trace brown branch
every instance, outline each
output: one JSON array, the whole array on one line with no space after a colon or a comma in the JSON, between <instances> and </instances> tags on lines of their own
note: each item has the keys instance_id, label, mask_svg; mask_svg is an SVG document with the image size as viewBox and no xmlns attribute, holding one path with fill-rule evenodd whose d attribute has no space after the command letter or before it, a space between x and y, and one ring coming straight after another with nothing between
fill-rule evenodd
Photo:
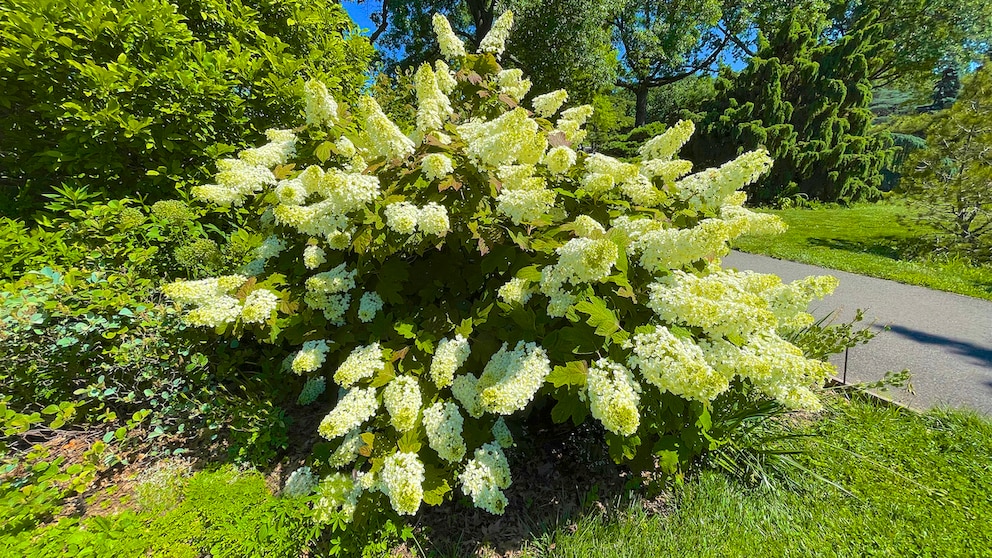
<instances>
[{"instance_id":1,"label":"brown branch","mask_svg":"<svg viewBox=\"0 0 992 558\"><path fill-rule=\"evenodd\" d=\"M371 34L369 40L373 45L377 40L388 27L388 10L389 0L382 0L382 5L380 15L381 19L375 31Z\"/></svg>"}]
</instances>

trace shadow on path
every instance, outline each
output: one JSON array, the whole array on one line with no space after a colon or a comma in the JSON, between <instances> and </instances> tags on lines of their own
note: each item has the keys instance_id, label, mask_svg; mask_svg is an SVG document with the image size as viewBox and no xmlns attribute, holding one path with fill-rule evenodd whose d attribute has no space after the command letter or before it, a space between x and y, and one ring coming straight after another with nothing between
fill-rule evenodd
<instances>
[{"instance_id":1,"label":"shadow on path","mask_svg":"<svg viewBox=\"0 0 992 558\"><path fill-rule=\"evenodd\" d=\"M953 352L970 359L977 365L992 368L992 347L977 345L972 343L956 340L952 338L937 335L897 325L890 325L888 329L892 332L920 343L947 347Z\"/></svg>"}]
</instances>

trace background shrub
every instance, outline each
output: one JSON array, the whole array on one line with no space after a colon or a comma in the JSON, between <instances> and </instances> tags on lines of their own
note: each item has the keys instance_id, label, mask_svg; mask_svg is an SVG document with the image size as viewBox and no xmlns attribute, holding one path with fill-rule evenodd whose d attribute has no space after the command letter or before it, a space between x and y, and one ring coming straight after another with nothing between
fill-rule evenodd
<instances>
[{"instance_id":1,"label":"background shrub","mask_svg":"<svg viewBox=\"0 0 992 558\"><path fill-rule=\"evenodd\" d=\"M61 185L105 192L113 197L146 196L153 200L174 196L174 185L206 178L205 162L257 138L263 129L296 121L300 111L299 97L305 78L320 78L346 98L352 98L362 86L372 51L365 38L351 33L352 23L337 2L292 0L12 0L0 6L0 118L6 125L0 141L0 215L26 215L38 207L44 194Z\"/></svg>"}]
</instances>

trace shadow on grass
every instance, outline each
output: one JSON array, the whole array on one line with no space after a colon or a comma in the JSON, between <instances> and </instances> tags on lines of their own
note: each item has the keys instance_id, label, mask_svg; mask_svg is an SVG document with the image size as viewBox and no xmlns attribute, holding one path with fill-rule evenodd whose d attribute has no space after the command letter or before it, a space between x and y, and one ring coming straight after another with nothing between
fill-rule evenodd
<instances>
[{"instance_id":1,"label":"shadow on grass","mask_svg":"<svg viewBox=\"0 0 992 558\"><path fill-rule=\"evenodd\" d=\"M861 241L827 238L808 238L807 245L854 253L864 253L894 260L909 260L924 254L928 249L928 245L924 240L920 239L890 236L884 236Z\"/></svg>"},{"instance_id":2,"label":"shadow on grass","mask_svg":"<svg viewBox=\"0 0 992 558\"><path fill-rule=\"evenodd\" d=\"M977 365L992 368L992 345L985 346L925 332L897 325L890 325L889 330L894 333L924 344L942 346L957 354L967 358Z\"/></svg>"}]
</instances>

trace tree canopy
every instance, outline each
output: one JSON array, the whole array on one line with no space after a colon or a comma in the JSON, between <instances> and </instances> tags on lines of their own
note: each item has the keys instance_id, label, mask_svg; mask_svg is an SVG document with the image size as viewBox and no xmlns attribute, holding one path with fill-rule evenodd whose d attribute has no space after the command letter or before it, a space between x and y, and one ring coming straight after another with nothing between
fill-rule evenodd
<instances>
[{"instance_id":1,"label":"tree canopy","mask_svg":"<svg viewBox=\"0 0 992 558\"><path fill-rule=\"evenodd\" d=\"M820 33L825 21L811 22L797 10L770 38L740 74L725 72L716 83L716 97L704 105L704 113L696 116L700 130L687 147L690 159L697 165L713 166L728 155L733 156L740 149L768 148L775 162L770 177L748 189L752 201L767 202L797 194L825 201L851 201L877 197L882 179L880 172L891 157L891 139L872 128L872 115L868 107L871 100L871 74L882 62L880 55L892 46L883 37L883 27L869 16L859 20L857 27L835 42L827 42Z\"/></svg>"}]
</instances>

